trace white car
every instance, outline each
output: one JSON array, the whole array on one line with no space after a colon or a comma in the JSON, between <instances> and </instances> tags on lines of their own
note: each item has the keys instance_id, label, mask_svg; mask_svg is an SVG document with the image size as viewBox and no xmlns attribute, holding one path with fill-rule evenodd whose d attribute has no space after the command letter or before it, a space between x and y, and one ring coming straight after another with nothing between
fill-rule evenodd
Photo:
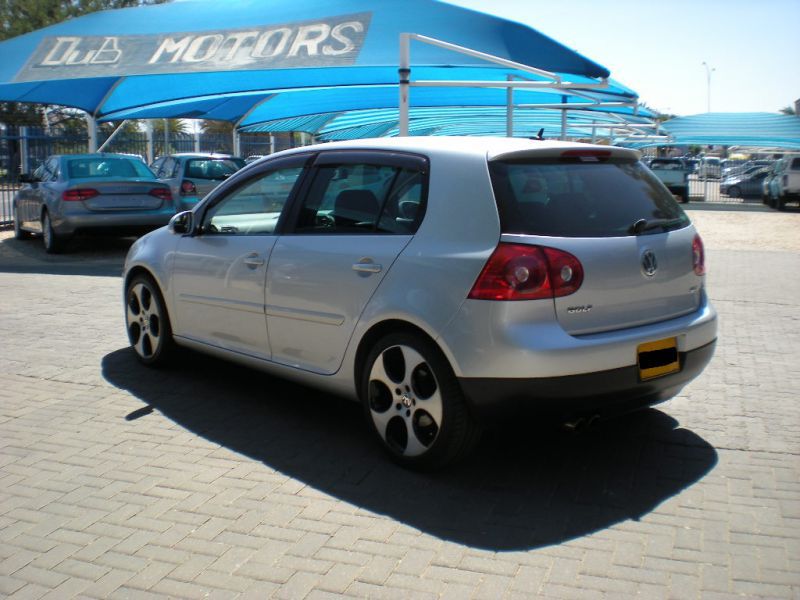
<instances>
[{"instance_id":1,"label":"white car","mask_svg":"<svg viewBox=\"0 0 800 600\"><path fill-rule=\"evenodd\" d=\"M706 295L704 253L700 237L671 194L638 159L638 153L620 148L522 139L410 137L333 143L281 152L238 171L191 211L176 215L169 226L139 239L130 249L124 271L125 319L130 342L142 363L157 364L167 360L177 344L232 360L360 401L379 442L397 462L410 467L440 467L465 455L474 445L485 420L498 414L554 412L570 420L643 408L674 396L709 363L715 344L718 318Z\"/></svg>"}]
</instances>

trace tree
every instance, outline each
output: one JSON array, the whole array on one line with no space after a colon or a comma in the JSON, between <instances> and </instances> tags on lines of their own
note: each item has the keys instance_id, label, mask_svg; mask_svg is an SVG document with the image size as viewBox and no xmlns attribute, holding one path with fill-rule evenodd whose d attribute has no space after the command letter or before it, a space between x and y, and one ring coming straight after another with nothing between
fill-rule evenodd
<instances>
[{"instance_id":1,"label":"tree","mask_svg":"<svg viewBox=\"0 0 800 600\"><path fill-rule=\"evenodd\" d=\"M181 119L152 119L154 135L163 135L165 127L164 123L167 122L167 130L169 134L184 134L189 133L189 128L187 122Z\"/></svg>"},{"instance_id":2,"label":"tree","mask_svg":"<svg viewBox=\"0 0 800 600\"><path fill-rule=\"evenodd\" d=\"M0 41L14 37L79 16L100 10L137 6L145 4L158 4L166 0L0 0Z\"/></svg>"},{"instance_id":3,"label":"tree","mask_svg":"<svg viewBox=\"0 0 800 600\"><path fill-rule=\"evenodd\" d=\"M780 110L781 113L787 115L796 115L796 113L795 109L791 106L786 106Z\"/></svg>"},{"instance_id":4,"label":"tree","mask_svg":"<svg viewBox=\"0 0 800 600\"><path fill-rule=\"evenodd\" d=\"M79 16L100 10L162 3L168 0L0 0L0 41L21 35ZM45 108L40 105L0 102L0 121L15 129L20 126L43 125Z\"/></svg>"}]
</instances>

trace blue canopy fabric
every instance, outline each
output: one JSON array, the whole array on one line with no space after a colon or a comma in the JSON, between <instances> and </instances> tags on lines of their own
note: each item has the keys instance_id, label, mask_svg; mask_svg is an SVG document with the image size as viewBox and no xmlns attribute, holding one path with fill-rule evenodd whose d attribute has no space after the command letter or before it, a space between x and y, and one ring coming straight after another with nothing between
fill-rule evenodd
<instances>
[{"instance_id":1,"label":"blue canopy fabric","mask_svg":"<svg viewBox=\"0 0 800 600\"><path fill-rule=\"evenodd\" d=\"M295 131L303 131L314 135L320 140L326 141L399 135L398 109L382 109L324 113L269 121L244 127L242 133L269 133ZM409 135L506 135L506 107L448 107L411 107ZM623 123L650 124L649 114L634 116L629 109L607 107L595 110L585 109L568 111L566 135L571 138L590 138L593 133L593 126L604 133L611 126L619 126ZM546 137L558 137L561 132L561 111L544 109L518 109L514 113L514 136L529 137L536 135L540 128L544 128Z\"/></svg>"},{"instance_id":2,"label":"blue canopy fabric","mask_svg":"<svg viewBox=\"0 0 800 600\"><path fill-rule=\"evenodd\" d=\"M757 112L755 113L708 113L672 119L662 123L661 132L669 137L665 140L636 143L627 143L624 139L619 142L640 147L659 145L715 145L794 149L800 148L800 117L773 113Z\"/></svg>"},{"instance_id":3,"label":"blue canopy fabric","mask_svg":"<svg viewBox=\"0 0 800 600\"><path fill-rule=\"evenodd\" d=\"M421 34L562 75L565 80L589 86L610 75L609 70L527 26L433 0L308 0L304 2L247 0L224 4L215 0L188 0L94 13L0 43L0 100L57 104L80 108L103 120L176 117L226 120L244 125L327 112L397 106L399 35L404 32ZM537 77L426 44L411 42L412 79L505 81L509 74ZM505 103L504 89L412 88L411 106L497 106ZM597 101L636 101L635 91L611 81L607 89L587 89L586 94ZM514 103L560 101L560 96L569 96L571 102L587 102L564 91L544 96L541 90L516 90Z\"/></svg>"}]
</instances>

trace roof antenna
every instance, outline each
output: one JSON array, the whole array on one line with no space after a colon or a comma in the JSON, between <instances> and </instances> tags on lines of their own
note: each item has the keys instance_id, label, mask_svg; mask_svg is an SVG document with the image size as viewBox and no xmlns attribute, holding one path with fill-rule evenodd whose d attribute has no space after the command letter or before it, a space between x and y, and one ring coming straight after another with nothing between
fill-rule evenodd
<instances>
[{"instance_id":1,"label":"roof antenna","mask_svg":"<svg viewBox=\"0 0 800 600\"><path fill-rule=\"evenodd\" d=\"M543 137L544 132L544 128L540 128L540 129L535 137L530 139L532 139L542 141L544 140L544 135Z\"/></svg>"}]
</instances>

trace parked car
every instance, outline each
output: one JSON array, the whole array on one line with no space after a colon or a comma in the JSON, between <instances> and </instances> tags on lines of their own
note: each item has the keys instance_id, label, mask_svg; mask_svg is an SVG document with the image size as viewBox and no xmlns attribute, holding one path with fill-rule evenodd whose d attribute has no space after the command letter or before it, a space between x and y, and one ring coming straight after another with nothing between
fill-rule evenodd
<instances>
[{"instance_id":1,"label":"parked car","mask_svg":"<svg viewBox=\"0 0 800 600\"><path fill-rule=\"evenodd\" d=\"M800 201L800 154L787 154L777 162L774 172L769 184L770 206L779 210L783 210L787 202Z\"/></svg>"},{"instance_id":2,"label":"parked car","mask_svg":"<svg viewBox=\"0 0 800 600\"><path fill-rule=\"evenodd\" d=\"M689 179L690 169L682 158L657 158L652 160L649 167L659 180L661 180L671 193L678 197L679 201L685 203L689 203Z\"/></svg>"},{"instance_id":3,"label":"parked car","mask_svg":"<svg viewBox=\"0 0 800 600\"><path fill-rule=\"evenodd\" d=\"M169 186L178 204L180 209L188 209L195 205L198 201L222 182L245 165L245 161L240 158L217 154L185 153L161 157L155 160L151 167L161 181Z\"/></svg>"},{"instance_id":4,"label":"parked car","mask_svg":"<svg viewBox=\"0 0 800 600\"><path fill-rule=\"evenodd\" d=\"M769 172L768 168L756 166L749 169L740 174L731 176L723 180L720 184L720 193L728 196L732 198L749 197L760 197L762 193L762 185Z\"/></svg>"},{"instance_id":5,"label":"parked car","mask_svg":"<svg viewBox=\"0 0 800 600\"><path fill-rule=\"evenodd\" d=\"M57 155L49 157L31 174L23 174L20 179L24 183L13 199L14 228L16 239L26 239L33 233L41 234L47 253L59 252L67 240L76 233L98 233L139 234L165 225L176 212L169 187L159 182L144 162L135 157L112 154L86 154L82 155Z\"/></svg>"},{"instance_id":6,"label":"parked car","mask_svg":"<svg viewBox=\"0 0 800 600\"><path fill-rule=\"evenodd\" d=\"M125 326L138 360L150 366L166 362L179 344L359 400L376 438L393 459L409 467L440 467L467 454L488 418L527 409L539 414L551 411L570 421L648 406L670 398L703 370L714 352L717 316L706 294L703 242L685 213L631 149L563 142L497 138L414 137L329 143L281 152L238 171L190 211L177 214L169 225L135 242L124 266Z\"/></svg>"},{"instance_id":7,"label":"parked car","mask_svg":"<svg viewBox=\"0 0 800 600\"><path fill-rule=\"evenodd\" d=\"M698 170L698 176L702 179L708 179L713 178L718 180L721 176L721 162L719 158L715 157L703 157L701 160Z\"/></svg>"}]
</instances>

